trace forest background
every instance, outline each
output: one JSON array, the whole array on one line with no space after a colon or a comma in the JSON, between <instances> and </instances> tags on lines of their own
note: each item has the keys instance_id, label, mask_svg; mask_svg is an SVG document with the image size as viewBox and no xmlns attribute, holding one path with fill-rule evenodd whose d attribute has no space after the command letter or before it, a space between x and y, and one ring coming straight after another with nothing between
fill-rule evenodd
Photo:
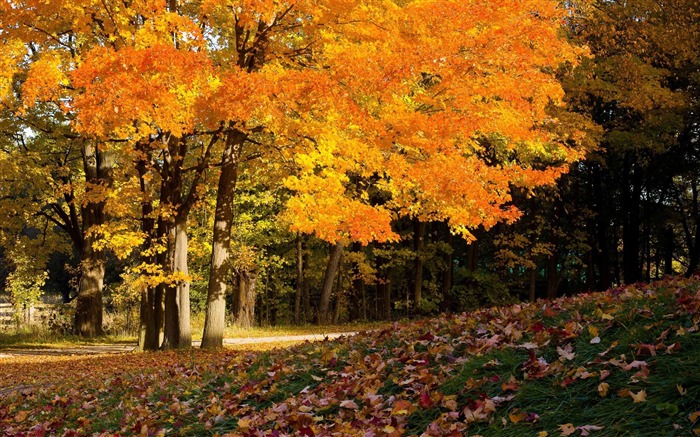
<instances>
[{"instance_id":1,"label":"forest background","mask_svg":"<svg viewBox=\"0 0 700 437\"><path fill-rule=\"evenodd\" d=\"M68 315L53 321L54 327L90 337L121 328L135 332L143 349L188 347L191 343L190 311L204 319L203 346L220 347L225 320L241 326L379 320L460 311L517 300L571 294L699 270L700 244L698 85L700 78L700 6L691 0L653 1L511 2L393 1L39 2L1 4L2 66L0 76L0 198L3 295L19 309L52 295L67 303ZM103 324L103 311L124 316L121 323Z\"/></svg>"}]
</instances>

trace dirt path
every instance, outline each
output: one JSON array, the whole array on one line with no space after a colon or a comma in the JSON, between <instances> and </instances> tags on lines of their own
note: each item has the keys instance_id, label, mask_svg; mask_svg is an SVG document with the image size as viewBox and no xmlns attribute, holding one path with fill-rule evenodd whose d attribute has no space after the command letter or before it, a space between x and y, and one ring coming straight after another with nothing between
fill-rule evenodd
<instances>
[{"instance_id":1,"label":"dirt path","mask_svg":"<svg viewBox=\"0 0 700 437\"><path fill-rule=\"evenodd\" d=\"M115 354L128 353L136 350L136 344L94 344L96 345L56 348L10 348L0 349L0 359L22 356L63 356L107 354ZM351 336L357 334L357 332L344 332L340 333L277 336L244 338L228 338L224 339L224 346L250 345L270 343L281 343L286 342L321 341L327 339L334 339L343 336ZM193 341L193 346L198 347L200 346L201 341Z\"/></svg>"}]
</instances>

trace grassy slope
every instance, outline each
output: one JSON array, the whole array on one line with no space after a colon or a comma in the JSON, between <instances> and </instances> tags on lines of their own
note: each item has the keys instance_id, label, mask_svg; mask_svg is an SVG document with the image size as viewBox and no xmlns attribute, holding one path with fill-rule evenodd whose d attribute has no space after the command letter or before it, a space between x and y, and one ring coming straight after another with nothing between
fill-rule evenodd
<instances>
[{"instance_id":1,"label":"grassy slope","mask_svg":"<svg viewBox=\"0 0 700 437\"><path fill-rule=\"evenodd\" d=\"M0 428L8 433L74 430L78 434L108 432L125 434L145 432L191 435L267 435L275 429L282 435L362 435L369 430L378 435L488 435L501 436L586 434L586 426L602 427L590 435L672 436L699 433L696 411L700 410L700 280L674 280L555 301L501 308L401 325L351 338L262 352L221 351L213 352L194 351L102 357L53 359L49 367L45 362L0 362L0 388L0 412Z\"/></svg>"}]
</instances>

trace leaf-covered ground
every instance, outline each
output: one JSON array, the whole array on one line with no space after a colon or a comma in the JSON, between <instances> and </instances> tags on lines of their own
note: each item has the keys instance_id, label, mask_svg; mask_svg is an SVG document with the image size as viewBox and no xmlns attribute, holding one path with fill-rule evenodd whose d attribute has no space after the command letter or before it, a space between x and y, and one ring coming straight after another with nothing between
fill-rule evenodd
<instances>
[{"instance_id":1,"label":"leaf-covered ground","mask_svg":"<svg viewBox=\"0 0 700 437\"><path fill-rule=\"evenodd\" d=\"M264 352L223 351L219 352L192 351L111 356L0 361L0 428L6 435L132 435L178 435L309 436L487 435L508 436L612 435L661 436L700 434L700 280L673 279L651 285L639 285L578 297L499 308L416 322L339 340L307 344Z\"/></svg>"}]
</instances>

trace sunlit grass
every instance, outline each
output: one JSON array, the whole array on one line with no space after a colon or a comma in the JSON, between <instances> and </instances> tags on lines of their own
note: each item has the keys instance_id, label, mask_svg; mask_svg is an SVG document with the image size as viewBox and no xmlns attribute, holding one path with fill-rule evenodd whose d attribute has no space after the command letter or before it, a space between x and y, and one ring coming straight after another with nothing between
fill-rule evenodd
<instances>
[{"instance_id":1,"label":"sunlit grass","mask_svg":"<svg viewBox=\"0 0 700 437\"><path fill-rule=\"evenodd\" d=\"M134 344L138 341L136 335L116 334L105 335L89 339L75 335L57 333L38 325L26 327L8 329L0 332L0 349L7 348L62 348L86 346L101 344ZM257 327L245 329L233 326L226 326L224 335L225 338L249 338L280 337L306 335L320 335L334 333L355 332L379 329L387 326L389 322L365 322L359 323L320 326L314 325L296 326L292 325ZM203 317L198 315L192 318L192 332L193 340L198 341L202 339Z\"/></svg>"}]
</instances>

